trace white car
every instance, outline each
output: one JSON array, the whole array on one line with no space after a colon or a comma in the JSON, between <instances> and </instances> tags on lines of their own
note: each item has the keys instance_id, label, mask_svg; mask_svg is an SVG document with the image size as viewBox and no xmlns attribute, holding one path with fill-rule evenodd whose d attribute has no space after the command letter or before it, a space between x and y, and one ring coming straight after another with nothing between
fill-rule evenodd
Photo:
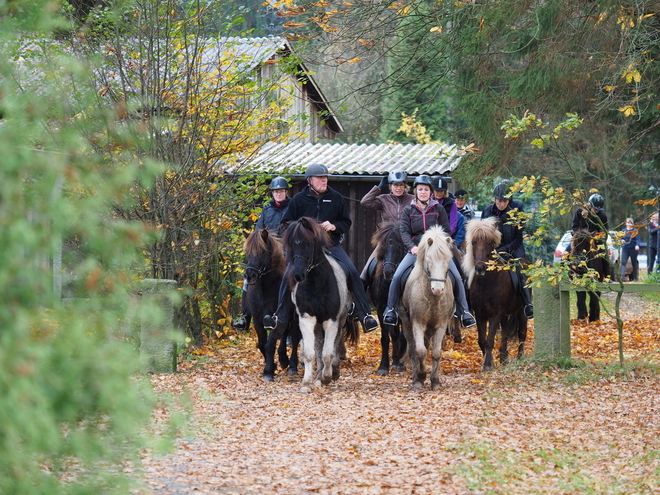
<instances>
[{"instance_id":1,"label":"white car","mask_svg":"<svg viewBox=\"0 0 660 495\"><path fill-rule=\"evenodd\" d=\"M618 271L620 253L621 247L616 245L617 233L613 231L610 231L607 239L608 253L610 259ZM567 231L562 236L554 252L554 256L553 260L556 264L560 262L564 253L570 246L573 232L571 231ZM647 267L646 243L642 243L640 252L645 254L638 254L639 270L646 269ZM630 260L627 261L626 274L630 274L632 271L632 265Z\"/></svg>"}]
</instances>

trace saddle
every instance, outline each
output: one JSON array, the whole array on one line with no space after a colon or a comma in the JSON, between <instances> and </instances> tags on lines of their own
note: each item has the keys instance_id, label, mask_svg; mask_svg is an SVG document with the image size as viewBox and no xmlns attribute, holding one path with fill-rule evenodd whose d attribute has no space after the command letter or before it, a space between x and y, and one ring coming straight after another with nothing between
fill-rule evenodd
<instances>
[{"instance_id":1,"label":"saddle","mask_svg":"<svg viewBox=\"0 0 660 495\"><path fill-rule=\"evenodd\" d=\"M374 278L378 261L375 256L369 264L367 268L367 272L368 280L373 280Z\"/></svg>"}]
</instances>

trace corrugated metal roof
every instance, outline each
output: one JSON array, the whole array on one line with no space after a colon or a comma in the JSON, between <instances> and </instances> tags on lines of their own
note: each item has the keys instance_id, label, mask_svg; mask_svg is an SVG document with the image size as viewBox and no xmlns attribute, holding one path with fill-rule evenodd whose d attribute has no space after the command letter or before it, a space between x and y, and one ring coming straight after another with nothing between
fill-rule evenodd
<instances>
[{"instance_id":1,"label":"corrugated metal roof","mask_svg":"<svg viewBox=\"0 0 660 495\"><path fill-rule=\"evenodd\" d=\"M278 51L289 47L285 38L279 37L263 37L251 38L229 37L222 37L217 40L217 49L222 50L223 58L232 57L242 70L247 68L253 69L273 58L277 55ZM213 57L217 57L217 52L211 47L202 54L204 60Z\"/></svg>"},{"instance_id":2,"label":"corrugated metal roof","mask_svg":"<svg viewBox=\"0 0 660 495\"><path fill-rule=\"evenodd\" d=\"M404 171L410 175L427 174L431 175L446 174L456 169L461 159L461 155L455 145L441 144L308 144L301 143L289 144L274 143L265 146L259 154L242 163L240 169L246 168L269 173L289 173L302 172L309 165L315 163L324 163L333 174L368 175L380 175L395 171Z\"/></svg>"}]
</instances>

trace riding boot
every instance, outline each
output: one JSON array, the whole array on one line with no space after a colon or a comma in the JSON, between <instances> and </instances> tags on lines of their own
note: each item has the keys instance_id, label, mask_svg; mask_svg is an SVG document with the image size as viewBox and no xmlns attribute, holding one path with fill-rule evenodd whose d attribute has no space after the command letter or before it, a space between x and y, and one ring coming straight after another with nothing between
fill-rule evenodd
<instances>
[{"instance_id":1,"label":"riding boot","mask_svg":"<svg viewBox=\"0 0 660 495\"><path fill-rule=\"evenodd\" d=\"M270 330L283 331L286 327L288 323L288 319L291 309L291 295L288 283L288 279L289 265L286 270L280 285L278 299L278 305L276 311L273 315L265 315L263 318L263 325L265 329Z\"/></svg>"},{"instance_id":2,"label":"riding boot","mask_svg":"<svg viewBox=\"0 0 660 495\"><path fill-rule=\"evenodd\" d=\"M241 309L241 315L235 320L232 323L233 328L237 330L242 332L246 332L249 328L251 319L246 307L246 298L247 290L243 288L242 292ZM244 280L244 288L246 284Z\"/></svg>"},{"instance_id":3,"label":"riding boot","mask_svg":"<svg viewBox=\"0 0 660 495\"><path fill-rule=\"evenodd\" d=\"M519 277L520 295L524 303L523 313L527 319L532 319L534 316L533 307L530 289L526 285L526 279L524 275L517 271Z\"/></svg>"},{"instance_id":4,"label":"riding boot","mask_svg":"<svg viewBox=\"0 0 660 495\"><path fill-rule=\"evenodd\" d=\"M469 328L477 324L473 315L469 312L464 284L459 272L453 260L451 260L449 264L449 273L451 277L454 294L456 309L462 325L465 328Z\"/></svg>"}]
</instances>

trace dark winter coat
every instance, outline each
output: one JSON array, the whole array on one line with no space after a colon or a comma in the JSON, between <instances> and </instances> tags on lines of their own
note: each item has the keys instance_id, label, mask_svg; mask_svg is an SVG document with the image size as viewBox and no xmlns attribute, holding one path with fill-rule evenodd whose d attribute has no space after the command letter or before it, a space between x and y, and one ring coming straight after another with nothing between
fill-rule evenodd
<instances>
[{"instance_id":1,"label":"dark winter coat","mask_svg":"<svg viewBox=\"0 0 660 495\"><path fill-rule=\"evenodd\" d=\"M263 207L263 211L256 224L256 229L260 229L265 228L278 234L281 235L282 231L282 220L286 212L290 202L290 198L287 198L279 204L273 199Z\"/></svg>"},{"instance_id":2,"label":"dark winter coat","mask_svg":"<svg viewBox=\"0 0 660 495\"><path fill-rule=\"evenodd\" d=\"M304 216L310 217L315 219L320 223L327 221L335 225L336 230L328 232L331 238L333 245L339 245L342 239L344 234L348 231L352 224L346 204L342 195L328 186L327 192L319 196L313 193L308 185L291 199L287 210L283 217L282 222L287 223L298 220Z\"/></svg>"},{"instance_id":3,"label":"dark winter coat","mask_svg":"<svg viewBox=\"0 0 660 495\"><path fill-rule=\"evenodd\" d=\"M572 230L577 231L583 229L587 229L587 231L591 233L608 231L608 220L604 210L598 208L595 212L588 210L587 211L586 219L584 215L584 209L578 208L574 215L572 223ZM600 224L604 225L604 231Z\"/></svg>"},{"instance_id":4,"label":"dark winter coat","mask_svg":"<svg viewBox=\"0 0 660 495\"><path fill-rule=\"evenodd\" d=\"M421 238L428 229L433 226L438 225L442 226L448 236L450 231L449 223L445 209L435 200L431 199L428 206L423 210L419 209L414 201L404 209L402 216L400 225L403 241L406 248L409 251L418 244Z\"/></svg>"},{"instance_id":5,"label":"dark winter coat","mask_svg":"<svg viewBox=\"0 0 660 495\"><path fill-rule=\"evenodd\" d=\"M515 258L522 258L526 257L523 242L523 232L522 228L513 223L514 217L509 214L514 210L523 211L523 207L521 203L511 200L505 210L500 211L494 203L487 206L482 213L482 219L493 217L497 218L498 222L498 228L502 234L502 239L500 245L497 249L500 252L508 253Z\"/></svg>"}]
</instances>

